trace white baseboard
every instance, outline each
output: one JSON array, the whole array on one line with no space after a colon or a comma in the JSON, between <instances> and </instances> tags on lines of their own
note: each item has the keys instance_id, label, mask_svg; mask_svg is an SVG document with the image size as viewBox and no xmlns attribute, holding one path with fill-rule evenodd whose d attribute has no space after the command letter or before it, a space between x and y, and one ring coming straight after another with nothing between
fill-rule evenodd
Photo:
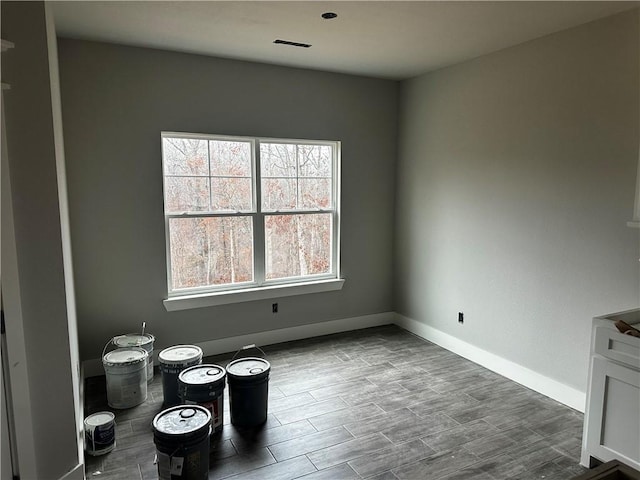
<instances>
[{"instance_id":1,"label":"white baseboard","mask_svg":"<svg viewBox=\"0 0 640 480\"><path fill-rule=\"evenodd\" d=\"M501 375L583 413L585 412L586 393L569 386L494 354L479 348L425 324L395 313L395 324L423 338Z\"/></svg>"},{"instance_id":2,"label":"white baseboard","mask_svg":"<svg viewBox=\"0 0 640 480\"><path fill-rule=\"evenodd\" d=\"M202 348L204 356L214 355L236 351L246 345L253 344L261 346L331 334L394 323L395 313L391 312L381 313L348 318L274 330L195 343ZM83 378L105 375L101 358L85 360L82 364ZM158 352L154 352L156 362Z\"/></svg>"},{"instance_id":3,"label":"white baseboard","mask_svg":"<svg viewBox=\"0 0 640 480\"><path fill-rule=\"evenodd\" d=\"M388 324L395 324L404 329L514 381L581 412L585 412L586 393L569 386L494 354L465 342L459 339L427 325L393 312L381 313L324 322L208 341L195 344L201 347L205 356L214 355L236 351L245 345L254 344L261 346L348 331ZM90 359L82 363L83 378L105 375L101 359Z\"/></svg>"}]
</instances>

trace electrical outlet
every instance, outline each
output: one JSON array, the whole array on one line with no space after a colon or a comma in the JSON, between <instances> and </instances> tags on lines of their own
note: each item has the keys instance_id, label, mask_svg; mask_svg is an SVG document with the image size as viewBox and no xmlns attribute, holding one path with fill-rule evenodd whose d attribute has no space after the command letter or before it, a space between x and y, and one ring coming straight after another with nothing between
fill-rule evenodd
<instances>
[{"instance_id":1,"label":"electrical outlet","mask_svg":"<svg viewBox=\"0 0 640 480\"><path fill-rule=\"evenodd\" d=\"M459 312L458 315L458 322L462 324L463 322L464 324L464 314L463 312Z\"/></svg>"},{"instance_id":2,"label":"electrical outlet","mask_svg":"<svg viewBox=\"0 0 640 480\"><path fill-rule=\"evenodd\" d=\"M278 313L278 303L273 303L272 306L272 313Z\"/></svg>"}]
</instances>

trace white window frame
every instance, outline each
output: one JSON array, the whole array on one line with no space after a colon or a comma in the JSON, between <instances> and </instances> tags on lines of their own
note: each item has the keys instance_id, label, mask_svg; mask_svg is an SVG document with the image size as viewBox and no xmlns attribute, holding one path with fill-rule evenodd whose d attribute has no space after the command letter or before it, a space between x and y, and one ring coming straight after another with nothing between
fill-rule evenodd
<instances>
[{"instance_id":1,"label":"white window frame","mask_svg":"<svg viewBox=\"0 0 640 480\"><path fill-rule=\"evenodd\" d=\"M251 144L252 166L252 207L251 211L227 212L186 212L177 214L164 212L167 279L167 297L164 301L165 308L169 311L250 301L337 290L342 288L344 281L341 277L340 262L340 197L341 145L339 141L325 141L301 139L290 139L203 134L176 132L161 132L162 149L164 146L164 138L176 138L247 142ZM253 236L253 282L197 287L172 290L171 252L169 222L173 218L220 217L231 217L234 216L252 216ZM260 143L319 145L331 146L333 151L332 168L332 209L307 209L262 211L261 195ZM269 280L265 280L265 218L270 215L281 215L316 214L327 213L332 215L333 229L332 233L331 272L323 274ZM166 180L163 151L162 155L163 195L163 212L166 195Z\"/></svg>"}]
</instances>

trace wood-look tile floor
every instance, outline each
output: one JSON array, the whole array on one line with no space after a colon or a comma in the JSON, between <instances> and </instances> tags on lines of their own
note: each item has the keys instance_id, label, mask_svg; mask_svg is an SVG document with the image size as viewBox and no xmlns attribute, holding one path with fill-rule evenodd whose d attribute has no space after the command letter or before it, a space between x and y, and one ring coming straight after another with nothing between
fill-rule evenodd
<instances>
[{"instance_id":1,"label":"wood-look tile floor","mask_svg":"<svg viewBox=\"0 0 640 480\"><path fill-rule=\"evenodd\" d=\"M264 347L271 366L267 423L260 429L241 431L230 424L226 388L223 432L212 436L209 479L305 480L522 479L566 480L585 471L579 464L582 429L582 414L394 326L390 325ZM163 398L161 377L157 369L146 402L137 407L125 410L111 410L107 407L105 377L87 378L85 385L85 416L104 409L116 413L116 448L107 455L86 458L86 479L117 480L157 479L151 421L161 410ZM231 358L232 354L205 358L204 362L225 366Z\"/></svg>"}]
</instances>

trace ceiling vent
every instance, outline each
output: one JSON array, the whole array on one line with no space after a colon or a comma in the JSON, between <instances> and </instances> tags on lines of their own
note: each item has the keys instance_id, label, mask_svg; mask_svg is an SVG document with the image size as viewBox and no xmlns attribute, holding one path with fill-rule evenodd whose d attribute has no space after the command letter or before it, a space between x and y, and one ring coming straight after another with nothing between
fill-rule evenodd
<instances>
[{"instance_id":1,"label":"ceiling vent","mask_svg":"<svg viewBox=\"0 0 640 480\"><path fill-rule=\"evenodd\" d=\"M312 46L311 44L302 43L289 41L279 39L275 39L273 43L275 44L279 44L292 46L304 48L308 48Z\"/></svg>"}]
</instances>

